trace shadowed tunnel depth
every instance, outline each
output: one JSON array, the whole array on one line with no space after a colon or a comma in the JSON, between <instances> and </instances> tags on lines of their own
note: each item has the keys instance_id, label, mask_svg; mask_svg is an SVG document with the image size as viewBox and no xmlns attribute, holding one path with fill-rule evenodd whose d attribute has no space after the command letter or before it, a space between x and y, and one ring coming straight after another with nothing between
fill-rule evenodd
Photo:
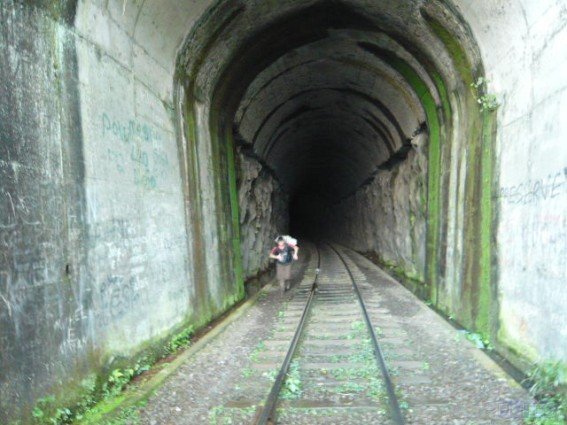
<instances>
[{"instance_id":1,"label":"shadowed tunnel depth","mask_svg":"<svg viewBox=\"0 0 567 425\"><path fill-rule=\"evenodd\" d=\"M377 197L406 196L406 209L415 208L412 226L425 226L425 215L431 214L430 239L440 230L434 217L442 213L437 211L441 171L439 161L441 140L440 125L444 125L444 138L451 137L451 100L473 118L479 115L469 86L473 73L481 72L474 42L467 32L467 27L454 12L438 4L429 3L391 10L382 2L369 3L326 1L291 9L285 1L268 12L258 4L257 9L237 2L219 7L193 34L179 65L187 71L182 83L189 104L195 112L204 104L218 145L228 137L235 139L241 154L251 157L276 179L289 203L279 212L290 216L292 232L312 237L326 237L343 234L352 221L343 212L346 200L354 201L353 208L371 210L380 222L380 212L364 201L354 200L366 186L371 186L381 172L414 173L404 177L407 188L403 193L385 193L383 187ZM409 160L409 166L402 170L399 164ZM448 98L447 85L456 95ZM451 29L451 33L440 24L440 20ZM462 131L468 131L466 119ZM461 43L469 50L465 55Z\"/></svg>"},{"instance_id":2,"label":"shadowed tunnel depth","mask_svg":"<svg viewBox=\"0 0 567 425\"><path fill-rule=\"evenodd\" d=\"M467 25L458 12L442 2L417 2L398 7L382 2L337 1L307 2L300 7L284 1L273 8L257 3L225 2L212 11L190 35L178 60L180 96L186 112L186 138L204 146L209 144L218 155L216 166L225 170L228 181L234 178L238 195L219 189L218 196L225 205L233 204L233 223L241 230L245 277L260 271L262 260L255 259L275 233L290 231L301 236L339 240L357 250L376 253L381 262L399 267L414 280L422 283L417 291L438 303L438 277L457 272L464 276L469 311L467 320L473 320L491 302L479 309L480 274L487 284L491 273L491 255L489 247L492 215L490 196L492 158L489 146L494 135L489 112L480 110L477 100L485 88L471 84L484 74L478 49ZM476 214L461 216L451 211L459 204L478 205ZM231 150L236 147L235 171L231 172ZM456 239L469 239L465 251ZM450 303L463 303L454 292ZM239 204L239 224L234 213L237 200Z\"/></svg>"}]
</instances>

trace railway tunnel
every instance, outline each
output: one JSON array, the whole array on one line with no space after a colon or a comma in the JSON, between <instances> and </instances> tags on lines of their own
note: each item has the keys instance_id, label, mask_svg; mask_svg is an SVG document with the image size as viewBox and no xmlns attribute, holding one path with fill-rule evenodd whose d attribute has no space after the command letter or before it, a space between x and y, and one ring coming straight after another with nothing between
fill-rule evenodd
<instances>
[{"instance_id":1,"label":"railway tunnel","mask_svg":"<svg viewBox=\"0 0 567 425\"><path fill-rule=\"evenodd\" d=\"M142 356L158 357L164 341L187 327L202 328L244 298L246 281L265 273L270 264L266 255L276 234L289 233L304 241L332 240L366 255L398 277L413 292L464 327L484 336L507 359L524 371L535 362L565 361L565 280L567 157L560 135L565 130L565 84L559 71L564 69L565 5L551 0L537 8L529 1L479 2L418 0L401 3L359 0L146 2L133 0L36 2L9 0L0 6L2 29L0 184L0 336L1 348L0 412L11 420L26 416L47 395L70 403L81 396L85 379L97 383L113 369L135 363Z\"/></svg>"},{"instance_id":2,"label":"railway tunnel","mask_svg":"<svg viewBox=\"0 0 567 425\"><path fill-rule=\"evenodd\" d=\"M314 236L323 236L328 218L324 213L343 200L353 195L366 183L370 182L380 170L390 169L405 159L412 148L411 140L419 137L426 127L425 111L413 87L387 62L397 57L395 51L418 63L394 38L378 32L366 16L358 16L342 4L314 6L294 16L284 17L279 25L268 28L278 39L282 33L293 34L296 41L286 40L275 54L275 60L257 74L250 70L249 82L233 118L234 137L241 143L243 153L251 152L273 174L288 198L291 230L301 233L309 232ZM260 34L255 36L275 47L271 34ZM258 59L255 52L248 53L245 46L243 55L251 54L254 61ZM424 169L417 174L426 175ZM422 76L427 74L421 67Z\"/></svg>"},{"instance_id":3,"label":"railway tunnel","mask_svg":"<svg viewBox=\"0 0 567 425\"><path fill-rule=\"evenodd\" d=\"M267 236L257 239L259 225L273 234L288 228L318 238L339 238L364 251L379 251L386 260L402 265L424 281L426 263L426 234L430 237L430 261L435 262L431 273L438 271L436 256L444 256L437 238L447 231L439 226L442 219L455 228L434 199L449 189L450 169L442 169L439 159L444 145L449 163L461 156L460 149L473 152L470 159L457 166L463 182L459 188L450 188L458 202L481 206L468 225L454 231L462 233L465 227L478 230L482 215L488 220L491 213L486 186L491 184L490 151L482 148L483 140L490 144L492 130L488 115L480 112L477 99L484 94L485 86L471 91L471 85L484 75L476 45L464 22L455 15L449 20L450 32L439 22L447 10L430 4L408 12L412 31L420 33L419 42L409 36L401 21L390 22L381 18L383 5L358 9L347 4L330 2L310 5L297 11L289 10L253 19L271 19L269 24L253 28L238 26L238 17L244 10L218 11L218 22L210 17L214 41L190 40L193 45L206 46L207 51L187 53L187 76L183 78L189 107L194 102L199 113L211 117L212 143L231 137L244 167L259 167L261 177L253 181L240 181L241 200L240 211L245 255L250 251L250 263L257 262L263 251L245 243L260 240L265 251ZM490 266L480 254L481 238L474 238L469 257L456 260L472 262L464 268L479 270ZM254 199L254 191L261 191L263 179L276 187L269 200ZM455 134L470 140L470 144L449 149ZM245 256L244 272L255 271ZM485 174L467 174L469 168L484 170ZM223 42L222 51L218 46L217 36ZM190 62L199 57L198 68ZM207 111L198 110L203 102ZM380 251L378 244L389 247ZM407 19L402 13L396 19ZM266 215L266 209L277 212Z\"/></svg>"}]
</instances>

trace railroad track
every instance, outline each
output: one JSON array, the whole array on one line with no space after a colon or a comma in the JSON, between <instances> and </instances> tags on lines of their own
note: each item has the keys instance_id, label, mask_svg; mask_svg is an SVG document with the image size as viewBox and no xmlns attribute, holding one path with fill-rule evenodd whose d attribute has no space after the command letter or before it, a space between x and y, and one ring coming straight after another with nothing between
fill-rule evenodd
<instances>
[{"instance_id":1,"label":"railroad track","mask_svg":"<svg viewBox=\"0 0 567 425\"><path fill-rule=\"evenodd\" d=\"M317 409L323 407L333 412L332 423L384 423L398 425L405 423L394 388L385 363L375 330L354 275L339 248L325 243L317 248L317 275L309 287L299 288L294 298L295 304L304 303L299 322L286 355L261 412L254 424L261 425L283 423L315 423L314 419L302 417L302 412L309 412L316 415ZM286 402L291 413L281 420L276 417L277 407ZM320 423L331 423L328 418ZM295 376L301 372L301 381Z\"/></svg>"}]
</instances>

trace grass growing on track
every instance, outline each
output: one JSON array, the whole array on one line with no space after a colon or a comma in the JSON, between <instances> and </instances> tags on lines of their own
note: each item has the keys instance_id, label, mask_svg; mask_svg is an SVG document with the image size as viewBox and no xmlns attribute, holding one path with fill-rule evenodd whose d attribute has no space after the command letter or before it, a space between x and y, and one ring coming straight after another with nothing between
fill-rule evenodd
<instances>
[{"instance_id":1,"label":"grass growing on track","mask_svg":"<svg viewBox=\"0 0 567 425\"><path fill-rule=\"evenodd\" d=\"M281 395L281 399L296 399L300 397L302 393L302 383L299 369L299 365L297 361L293 361L290 365L282 390Z\"/></svg>"},{"instance_id":2,"label":"grass growing on track","mask_svg":"<svg viewBox=\"0 0 567 425\"><path fill-rule=\"evenodd\" d=\"M244 423L250 423L253 417L256 412L257 406L252 406L240 408L241 407L235 407L215 406L210 410L208 415L209 425L232 425Z\"/></svg>"},{"instance_id":3,"label":"grass growing on track","mask_svg":"<svg viewBox=\"0 0 567 425\"><path fill-rule=\"evenodd\" d=\"M264 341L260 341L252 352L249 357L250 361L254 363L258 362L258 358L261 353L266 351L268 349L267 348Z\"/></svg>"}]
</instances>

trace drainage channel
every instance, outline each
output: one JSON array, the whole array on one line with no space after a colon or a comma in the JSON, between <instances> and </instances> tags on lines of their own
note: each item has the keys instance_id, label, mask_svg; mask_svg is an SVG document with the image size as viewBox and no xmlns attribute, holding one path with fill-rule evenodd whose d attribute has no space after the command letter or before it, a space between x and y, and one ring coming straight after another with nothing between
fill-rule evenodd
<instances>
[{"instance_id":1,"label":"drainage channel","mask_svg":"<svg viewBox=\"0 0 567 425\"><path fill-rule=\"evenodd\" d=\"M290 323L298 323L285 358L255 424L318 424L331 423L350 424L375 423L400 425L404 421L376 336L360 291L347 263L338 249L330 245L321 245L317 250L319 271L312 283L299 288L288 309Z\"/></svg>"}]
</instances>

